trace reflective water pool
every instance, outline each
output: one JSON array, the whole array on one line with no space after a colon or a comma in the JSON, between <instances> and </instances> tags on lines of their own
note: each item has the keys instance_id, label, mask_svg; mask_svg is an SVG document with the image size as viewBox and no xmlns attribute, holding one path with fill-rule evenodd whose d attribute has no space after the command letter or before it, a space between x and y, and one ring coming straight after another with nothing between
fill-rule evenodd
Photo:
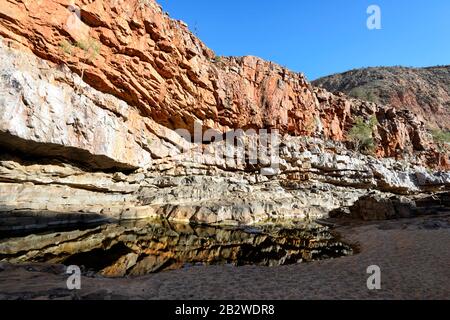
<instances>
[{"instance_id":1,"label":"reflective water pool","mask_svg":"<svg viewBox=\"0 0 450 320\"><path fill-rule=\"evenodd\" d=\"M327 227L314 223L285 226L279 225L264 226L248 228L218 227L178 224L166 222L144 221L136 221L118 224L108 224L89 229L54 232L50 232L0 240L0 260L15 263L41 262L80 266L86 271L114 277L131 276L202 265L219 264L276 266L338 257L354 253L351 246L343 243L333 235Z\"/></svg>"}]
</instances>

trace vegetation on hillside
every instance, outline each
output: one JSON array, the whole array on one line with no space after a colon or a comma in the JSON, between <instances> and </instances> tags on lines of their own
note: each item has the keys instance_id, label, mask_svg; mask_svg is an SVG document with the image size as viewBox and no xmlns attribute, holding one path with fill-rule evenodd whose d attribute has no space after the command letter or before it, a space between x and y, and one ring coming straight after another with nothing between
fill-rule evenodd
<instances>
[{"instance_id":1,"label":"vegetation on hillside","mask_svg":"<svg viewBox=\"0 0 450 320\"><path fill-rule=\"evenodd\" d=\"M63 51L66 55L72 56L74 50L79 48L82 52L82 59L84 62L88 62L92 63L97 57L100 52L100 43L95 39L89 37L85 39L78 41L74 44L69 42L65 40L61 42L60 46ZM84 64L82 64L80 77L83 81L84 76L85 68Z\"/></svg>"},{"instance_id":2,"label":"vegetation on hillside","mask_svg":"<svg viewBox=\"0 0 450 320\"><path fill-rule=\"evenodd\" d=\"M438 145L439 149L443 150L444 149L448 148L450 144L450 131L446 131L435 129L437 130L432 130L431 134L432 134L434 142Z\"/></svg>"},{"instance_id":3,"label":"vegetation on hillside","mask_svg":"<svg viewBox=\"0 0 450 320\"><path fill-rule=\"evenodd\" d=\"M349 140L354 144L354 148L358 151L366 154L370 154L374 153L375 149L375 142L373 136L374 129L378 122L376 117L372 115L367 122L361 117L356 118L354 126L350 130L348 134Z\"/></svg>"},{"instance_id":4,"label":"vegetation on hillside","mask_svg":"<svg viewBox=\"0 0 450 320\"><path fill-rule=\"evenodd\" d=\"M407 110L423 118L427 127L440 129L446 131L450 131L450 66L436 66L425 68L390 67L374 67L354 70L321 78L312 82L313 85L321 87L331 92L342 92L352 97L385 105L390 105L399 110Z\"/></svg>"},{"instance_id":5,"label":"vegetation on hillside","mask_svg":"<svg viewBox=\"0 0 450 320\"><path fill-rule=\"evenodd\" d=\"M361 87L356 87L358 88L353 88L349 93L350 96L358 99L376 103L380 102L379 101L377 95L372 91L365 89L367 88Z\"/></svg>"}]
</instances>

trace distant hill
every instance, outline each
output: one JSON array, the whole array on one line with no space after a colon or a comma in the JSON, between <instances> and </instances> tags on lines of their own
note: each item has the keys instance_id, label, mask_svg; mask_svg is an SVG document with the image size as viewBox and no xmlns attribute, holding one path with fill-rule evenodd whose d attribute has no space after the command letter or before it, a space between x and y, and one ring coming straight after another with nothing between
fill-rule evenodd
<instances>
[{"instance_id":1,"label":"distant hill","mask_svg":"<svg viewBox=\"0 0 450 320\"><path fill-rule=\"evenodd\" d=\"M350 96L384 104L390 104L402 109L408 109L423 118L429 128L439 128L446 131L450 130L450 66L435 66L437 67L417 68L395 67L376 67L352 70L344 73L332 75L318 79L312 82L315 86L321 87L333 92L343 92Z\"/></svg>"}]
</instances>

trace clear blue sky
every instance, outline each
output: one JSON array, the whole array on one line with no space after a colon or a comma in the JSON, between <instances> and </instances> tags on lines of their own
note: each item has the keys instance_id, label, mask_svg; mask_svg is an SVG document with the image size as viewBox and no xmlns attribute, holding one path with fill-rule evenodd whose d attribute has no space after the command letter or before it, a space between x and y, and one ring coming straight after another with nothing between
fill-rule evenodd
<instances>
[{"instance_id":1,"label":"clear blue sky","mask_svg":"<svg viewBox=\"0 0 450 320\"><path fill-rule=\"evenodd\" d=\"M394 65L415 66L428 66L442 64L450 64L450 0L444 0L300 0L226 0L222 1L200 0L157 0L172 17L186 22L189 26L217 55L231 56L255 55L278 63L298 72L304 72L310 80L326 75L366 66L390 66ZM376 4L381 8L382 30L370 30L366 27L367 7L372 4Z\"/></svg>"}]
</instances>

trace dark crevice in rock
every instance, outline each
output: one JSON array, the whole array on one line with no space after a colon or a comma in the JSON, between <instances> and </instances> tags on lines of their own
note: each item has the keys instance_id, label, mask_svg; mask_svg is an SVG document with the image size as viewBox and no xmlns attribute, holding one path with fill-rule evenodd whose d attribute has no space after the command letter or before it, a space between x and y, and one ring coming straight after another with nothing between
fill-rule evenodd
<instances>
[{"instance_id":1,"label":"dark crevice in rock","mask_svg":"<svg viewBox=\"0 0 450 320\"><path fill-rule=\"evenodd\" d=\"M105 194L130 194L134 192L132 191L127 192L113 191L107 188L103 188L95 186L85 185L87 184L64 183L53 181L46 183L31 179L19 179L5 178L0 176L0 182L11 183L31 183L35 185L39 185L66 186L75 189L97 192Z\"/></svg>"},{"instance_id":2,"label":"dark crevice in rock","mask_svg":"<svg viewBox=\"0 0 450 320\"><path fill-rule=\"evenodd\" d=\"M385 195L375 192L371 192L366 195L361 197L351 206L338 208L329 212L330 218L336 218L349 217L353 219L368 221L386 220L390 220L419 217L420 216L427 216L439 214L446 214L450 212L450 192L442 192L427 196L423 194L412 197L407 197L396 195L388 197Z\"/></svg>"},{"instance_id":3,"label":"dark crevice in rock","mask_svg":"<svg viewBox=\"0 0 450 320\"><path fill-rule=\"evenodd\" d=\"M23 139L6 132L0 132L0 146L3 153L10 152L24 154L29 158L38 159L47 159L52 158L64 161L68 160L74 162L84 168L88 168L92 171L118 172L131 172L138 168L122 163L118 162L104 155L92 155L88 150L52 143L44 143Z\"/></svg>"},{"instance_id":4,"label":"dark crevice in rock","mask_svg":"<svg viewBox=\"0 0 450 320\"><path fill-rule=\"evenodd\" d=\"M40 232L48 233L57 232L66 232L74 230L88 230L113 221L115 220L102 215L94 213L66 212L63 213L46 210L12 210L0 205L0 239L8 238L23 237Z\"/></svg>"}]
</instances>

